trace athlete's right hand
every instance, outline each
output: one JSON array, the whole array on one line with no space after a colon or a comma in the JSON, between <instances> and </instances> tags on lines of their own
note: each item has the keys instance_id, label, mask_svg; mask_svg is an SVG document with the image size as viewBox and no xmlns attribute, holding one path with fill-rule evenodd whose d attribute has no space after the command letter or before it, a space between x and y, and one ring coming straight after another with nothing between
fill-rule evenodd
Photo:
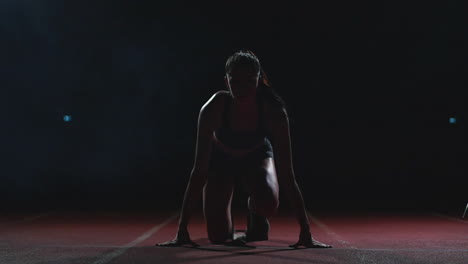
<instances>
[{"instance_id":1,"label":"athlete's right hand","mask_svg":"<svg viewBox=\"0 0 468 264\"><path fill-rule=\"evenodd\" d=\"M187 229L185 228L179 228L176 238L172 240L161 243L156 244L155 246L168 247L177 247L188 244L188 245L192 245L194 247L199 247L199 245L191 240Z\"/></svg>"}]
</instances>

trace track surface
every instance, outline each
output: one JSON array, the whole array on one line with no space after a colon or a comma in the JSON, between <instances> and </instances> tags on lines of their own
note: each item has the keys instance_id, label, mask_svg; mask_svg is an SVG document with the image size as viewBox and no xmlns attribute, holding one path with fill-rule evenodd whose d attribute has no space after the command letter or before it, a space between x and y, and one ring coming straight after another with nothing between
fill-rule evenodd
<instances>
[{"instance_id":1,"label":"track surface","mask_svg":"<svg viewBox=\"0 0 468 264\"><path fill-rule=\"evenodd\" d=\"M250 242L251 248L219 245L213 245L207 240L205 222L202 214L194 215L189 225L189 231L193 240L200 244L199 248L184 247L172 248L155 247L154 244L173 239L177 230L178 211L133 212L85 212L71 211L27 213L9 213L3 212L0 216L0 264L47 263L89 263L93 264L116 263L246 263L250 262L279 263L427 263L468 263L468 219L462 220L460 216L428 212L408 213L387 212L373 212L354 214L309 212L312 234L318 241L333 245L332 249L292 249L287 246L294 243L298 240L299 227L294 217L289 212L283 212L270 219L271 226L270 239L266 241ZM233 211L236 230L244 230L246 226L246 211Z\"/></svg>"}]
</instances>

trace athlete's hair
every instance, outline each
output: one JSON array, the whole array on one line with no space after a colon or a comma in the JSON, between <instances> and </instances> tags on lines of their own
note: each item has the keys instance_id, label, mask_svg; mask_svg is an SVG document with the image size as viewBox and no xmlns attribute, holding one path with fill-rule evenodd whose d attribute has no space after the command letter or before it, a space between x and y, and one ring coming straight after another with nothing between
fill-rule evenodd
<instances>
[{"instance_id":1,"label":"athlete's hair","mask_svg":"<svg viewBox=\"0 0 468 264\"><path fill-rule=\"evenodd\" d=\"M252 67L255 71L260 73L260 78L258 86L258 91L259 95L263 96L270 102L286 111L286 103L277 93L271 86L271 84L266 74L263 70L260 63L258 58L252 51L248 50L241 50L236 52L227 59L225 66L225 72L226 74L230 73L232 69L239 66L244 67Z\"/></svg>"}]
</instances>

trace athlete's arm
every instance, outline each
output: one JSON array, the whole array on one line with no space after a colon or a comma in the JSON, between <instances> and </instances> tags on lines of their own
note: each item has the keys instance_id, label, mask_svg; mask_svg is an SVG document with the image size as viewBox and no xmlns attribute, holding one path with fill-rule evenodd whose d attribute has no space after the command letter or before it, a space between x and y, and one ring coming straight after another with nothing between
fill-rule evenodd
<instances>
[{"instance_id":1,"label":"athlete's arm","mask_svg":"<svg viewBox=\"0 0 468 264\"><path fill-rule=\"evenodd\" d=\"M184 196L179 223L179 229L183 229L187 227L190 217L195 206L199 200L208 175L209 166L213 137L213 132L216 126L219 110L219 102L223 94L219 92L217 92L201 107L198 118L196 147L194 163L186 189Z\"/></svg>"},{"instance_id":2,"label":"athlete's arm","mask_svg":"<svg viewBox=\"0 0 468 264\"><path fill-rule=\"evenodd\" d=\"M179 222L179 227L175 238L172 240L156 244L157 246L172 247L183 246L181 245L189 244L195 247L199 245L191 240L187 227L191 215L196 204L199 200L208 175L210 157L211 155L211 146L213 135L213 131L216 126L218 103L220 96L218 91L202 106L199 112L197 127L197 136L195 156L195 160L185 192Z\"/></svg>"},{"instance_id":3,"label":"athlete's arm","mask_svg":"<svg viewBox=\"0 0 468 264\"><path fill-rule=\"evenodd\" d=\"M287 113L284 109L276 109L271 112L272 116L271 129L272 143L273 147L278 180L280 186L280 190L284 190L289 201L296 214L297 219L300 225L301 231L306 231L310 230L309 224L302 195L296 180L293 168L289 121Z\"/></svg>"}]
</instances>

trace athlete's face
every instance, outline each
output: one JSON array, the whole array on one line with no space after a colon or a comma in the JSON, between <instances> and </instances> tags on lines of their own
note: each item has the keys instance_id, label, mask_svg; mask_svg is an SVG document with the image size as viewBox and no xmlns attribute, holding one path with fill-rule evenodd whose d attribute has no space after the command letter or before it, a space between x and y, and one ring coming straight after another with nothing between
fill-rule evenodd
<instances>
[{"instance_id":1,"label":"athlete's face","mask_svg":"<svg viewBox=\"0 0 468 264\"><path fill-rule=\"evenodd\" d=\"M233 68L230 72L226 74L225 79L226 85L231 92L234 98L238 98L240 99L252 96L256 93L256 91L258 84L259 77L259 73L254 69L250 67L236 67L238 68Z\"/></svg>"}]
</instances>

